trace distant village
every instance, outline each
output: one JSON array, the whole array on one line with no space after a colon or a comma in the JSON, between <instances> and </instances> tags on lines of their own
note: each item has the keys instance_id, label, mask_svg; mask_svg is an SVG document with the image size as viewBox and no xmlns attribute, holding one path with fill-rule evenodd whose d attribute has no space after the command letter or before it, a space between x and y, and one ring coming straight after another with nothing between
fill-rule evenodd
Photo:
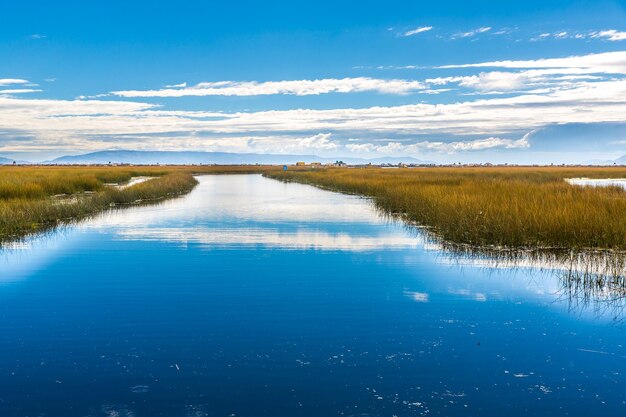
<instances>
[{"instance_id":1,"label":"distant village","mask_svg":"<svg viewBox=\"0 0 626 417\"><path fill-rule=\"evenodd\" d=\"M118 167L133 166L241 166L282 166L283 170L287 170L291 167L316 169L336 167L353 168L414 168L437 167L530 167L553 166L565 167L616 166L622 166L626 164L616 162L603 164L515 164L507 163L495 164L487 162L483 163L405 163L374 163L350 164L340 160L325 163L319 162L309 162L301 161L290 164L254 163L229 164L225 163L221 164L217 163L167 163L163 164L158 162L152 163L139 163L117 162L111 161L107 163L57 163L53 162L35 163L19 161L5 162L0 162L0 166L4 165L21 166L37 166L41 165L50 166L114 166Z\"/></svg>"},{"instance_id":2,"label":"distant village","mask_svg":"<svg viewBox=\"0 0 626 417\"><path fill-rule=\"evenodd\" d=\"M383 168L413 168L436 167L516 167L531 166L535 167L546 166L581 166L609 166L609 165L570 164L511 164L509 163L495 164L487 162L483 163L460 163L462 162L445 164L429 163L403 163L401 162L396 164L386 163L374 164L370 163L364 164L348 164L342 161L335 161L337 162L326 163L324 164L320 162L297 162L292 165L283 165L283 169L287 170L291 166L302 168L346 167L349 168L366 168L370 167ZM610 166L620 165L621 164L613 163Z\"/></svg>"},{"instance_id":3,"label":"distant village","mask_svg":"<svg viewBox=\"0 0 626 417\"><path fill-rule=\"evenodd\" d=\"M291 167L316 169L336 167L353 168L414 168L437 167L531 167L554 166L564 167L567 166L573 167L610 166L623 166L624 164L617 163L605 164L526 164L517 164L507 163L495 164L487 162L483 163L404 163L382 163L374 164L370 163L364 164L349 164L342 161L338 161L326 163L318 162L307 162L301 161L294 164L288 164L282 165L283 169L287 170ZM175 163L162 164L157 162L155 163L135 163L119 162L97 163L42 163L20 162L14 161L11 163L0 163L0 165L25 166L112 166L120 167L131 166L239 166L281 166L281 164L267 164L255 163L229 164L207 163L189 163L185 164Z\"/></svg>"}]
</instances>

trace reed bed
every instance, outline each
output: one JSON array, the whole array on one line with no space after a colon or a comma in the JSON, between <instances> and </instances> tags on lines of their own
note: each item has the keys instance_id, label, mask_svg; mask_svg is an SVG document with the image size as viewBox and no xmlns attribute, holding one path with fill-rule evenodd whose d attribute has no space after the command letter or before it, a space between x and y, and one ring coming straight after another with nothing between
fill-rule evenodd
<instances>
[{"instance_id":1,"label":"reed bed","mask_svg":"<svg viewBox=\"0 0 626 417\"><path fill-rule=\"evenodd\" d=\"M271 166L173 166L118 167L54 166L41 166L13 167L0 167L0 243L18 239L24 236L51 228L61 223L84 218L114 206L146 203L185 194L192 190L197 183L193 174L219 174L265 172L279 169ZM154 179L121 189L109 185L113 183L117 184L127 182L132 178L142 176L156 177Z\"/></svg>"},{"instance_id":2,"label":"reed bed","mask_svg":"<svg viewBox=\"0 0 626 417\"><path fill-rule=\"evenodd\" d=\"M597 178L626 178L626 168L510 167L472 167L454 168L434 167L430 168L391 169L373 168L334 168L303 171L272 172L265 174L276 179L310 184L329 189L371 197L379 208L411 222L425 227L443 241L475 247L508 248L536 248L556 250L592 250L626 251L626 191L618 187L582 187L569 184L563 179L580 177Z\"/></svg>"}]
</instances>

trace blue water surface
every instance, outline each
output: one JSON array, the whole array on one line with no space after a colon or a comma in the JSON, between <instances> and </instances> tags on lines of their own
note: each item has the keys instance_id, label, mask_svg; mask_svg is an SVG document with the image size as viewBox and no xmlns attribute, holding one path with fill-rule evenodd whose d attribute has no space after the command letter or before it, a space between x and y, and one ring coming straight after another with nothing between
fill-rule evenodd
<instances>
[{"instance_id":1,"label":"blue water surface","mask_svg":"<svg viewBox=\"0 0 626 417\"><path fill-rule=\"evenodd\" d=\"M200 185L187 196L157 205L117 210L4 249L0 257L0 416L233 416L251 417L268 416L618 416L626 414L626 335L618 309L597 303L582 304L565 296L558 273L539 272L535 267L509 268L483 261L455 260L416 231L382 217L368 200L324 191L309 186L282 183L256 175L199 176Z\"/></svg>"}]
</instances>

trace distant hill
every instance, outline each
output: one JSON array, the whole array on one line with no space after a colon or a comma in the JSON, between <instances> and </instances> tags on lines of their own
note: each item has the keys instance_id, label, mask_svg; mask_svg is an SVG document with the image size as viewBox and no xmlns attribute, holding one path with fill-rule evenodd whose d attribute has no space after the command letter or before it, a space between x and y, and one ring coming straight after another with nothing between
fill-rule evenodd
<instances>
[{"instance_id":1,"label":"distant hill","mask_svg":"<svg viewBox=\"0 0 626 417\"><path fill-rule=\"evenodd\" d=\"M599 165L603 166L618 165L626 165L626 155L624 155L614 160L589 160L584 162L584 164L591 165Z\"/></svg>"},{"instance_id":2,"label":"distant hill","mask_svg":"<svg viewBox=\"0 0 626 417\"><path fill-rule=\"evenodd\" d=\"M22 161L8 158L2 157L0 157L0 165L12 165L14 161L19 164L23 164L28 162L25 161Z\"/></svg>"},{"instance_id":3,"label":"distant hill","mask_svg":"<svg viewBox=\"0 0 626 417\"><path fill-rule=\"evenodd\" d=\"M626 155L623 155L623 156L613 161L613 163L616 163L618 165L626 165Z\"/></svg>"},{"instance_id":4,"label":"distant hill","mask_svg":"<svg viewBox=\"0 0 626 417\"><path fill-rule=\"evenodd\" d=\"M314 155L257 154L253 153L203 152L173 151L139 151L113 150L95 152L81 155L67 156L60 157L45 163L54 164L106 164L111 163L146 164L160 164L164 165L173 164L219 164L223 165L232 164L292 164L300 161L309 163L314 162L326 163L341 160L350 164L381 164L385 163L396 164L400 162L409 164L432 163L426 161L422 161L409 157L382 157L369 160L361 158L324 158Z\"/></svg>"}]
</instances>

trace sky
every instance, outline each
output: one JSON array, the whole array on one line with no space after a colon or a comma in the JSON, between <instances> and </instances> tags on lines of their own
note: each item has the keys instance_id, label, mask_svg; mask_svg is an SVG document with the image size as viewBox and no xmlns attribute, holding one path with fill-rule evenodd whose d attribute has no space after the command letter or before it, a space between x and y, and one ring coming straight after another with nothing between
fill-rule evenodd
<instances>
[{"instance_id":1,"label":"sky","mask_svg":"<svg viewBox=\"0 0 626 417\"><path fill-rule=\"evenodd\" d=\"M114 149L247 152L254 153L311 154L327 157L358 157L407 156L434 162L580 163L611 160L626 154L626 1L383 1L196 1L0 1L0 156L40 162L56 156Z\"/></svg>"}]
</instances>

